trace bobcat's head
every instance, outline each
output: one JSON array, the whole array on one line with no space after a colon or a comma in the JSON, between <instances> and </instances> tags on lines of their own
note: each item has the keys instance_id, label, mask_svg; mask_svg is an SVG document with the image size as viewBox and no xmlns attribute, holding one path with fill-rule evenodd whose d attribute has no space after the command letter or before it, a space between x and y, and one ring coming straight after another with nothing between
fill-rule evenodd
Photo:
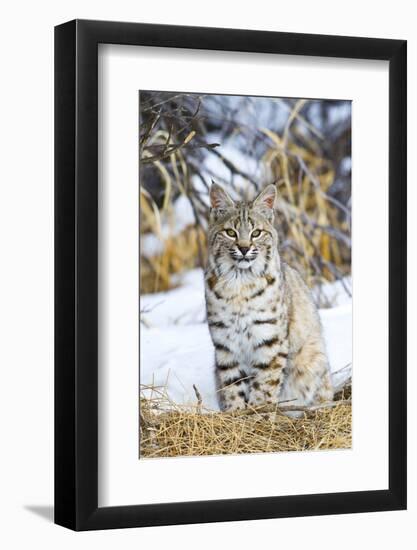
<instances>
[{"instance_id":1,"label":"bobcat's head","mask_svg":"<svg viewBox=\"0 0 417 550\"><path fill-rule=\"evenodd\" d=\"M258 274L266 270L271 259L277 249L278 241L277 233L273 225L274 215L274 206L276 198L276 187L272 184L267 186L252 202L235 202L219 184L213 183L210 190L210 198L211 206L208 236L210 256L221 274L226 274L233 269L242 270L252 269L253 273Z\"/></svg>"}]
</instances>

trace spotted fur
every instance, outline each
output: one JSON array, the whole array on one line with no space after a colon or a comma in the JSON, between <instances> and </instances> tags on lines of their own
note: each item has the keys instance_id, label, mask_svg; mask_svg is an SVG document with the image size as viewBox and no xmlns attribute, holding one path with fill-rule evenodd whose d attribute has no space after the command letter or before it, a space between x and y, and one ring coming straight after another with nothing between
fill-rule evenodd
<instances>
[{"instance_id":1,"label":"spotted fur","mask_svg":"<svg viewBox=\"0 0 417 550\"><path fill-rule=\"evenodd\" d=\"M333 395L326 353L319 316L308 289L297 271L281 261L278 251L278 236L274 226L274 206L276 198L276 187L270 184L253 202L236 202L217 184L213 183L210 193L211 207L208 237L209 256L205 276L205 284L208 324L215 350L216 378L220 405L223 410L233 410L290 400L292 404L306 405L331 399Z\"/></svg>"}]
</instances>

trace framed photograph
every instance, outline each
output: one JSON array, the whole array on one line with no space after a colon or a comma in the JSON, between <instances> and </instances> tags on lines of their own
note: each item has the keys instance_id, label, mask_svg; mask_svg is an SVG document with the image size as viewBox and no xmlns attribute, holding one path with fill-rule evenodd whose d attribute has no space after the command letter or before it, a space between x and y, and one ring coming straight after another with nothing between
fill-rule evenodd
<instances>
[{"instance_id":1,"label":"framed photograph","mask_svg":"<svg viewBox=\"0 0 417 550\"><path fill-rule=\"evenodd\" d=\"M406 41L394 40L76 20L55 28L55 523L76 530L85 530L406 509Z\"/></svg>"}]
</instances>

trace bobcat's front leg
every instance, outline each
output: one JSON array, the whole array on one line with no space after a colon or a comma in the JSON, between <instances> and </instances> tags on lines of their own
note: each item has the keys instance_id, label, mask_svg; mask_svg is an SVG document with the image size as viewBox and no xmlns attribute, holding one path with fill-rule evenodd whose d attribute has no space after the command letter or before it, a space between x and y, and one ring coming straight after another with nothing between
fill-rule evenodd
<instances>
[{"instance_id":1,"label":"bobcat's front leg","mask_svg":"<svg viewBox=\"0 0 417 550\"><path fill-rule=\"evenodd\" d=\"M288 351L280 350L271 359L264 362L260 362L252 364L249 397L248 402L249 406L255 407L267 404L277 404L282 387L284 371L287 361Z\"/></svg>"},{"instance_id":2,"label":"bobcat's front leg","mask_svg":"<svg viewBox=\"0 0 417 550\"><path fill-rule=\"evenodd\" d=\"M249 378L245 367L241 366L231 352L223 346L217 345L215 354L216 362L216 371L217 387L219 394L221 409L224 411L231 411L244 409L247 403L249 391Z\"/></svg>"}]
</instances>

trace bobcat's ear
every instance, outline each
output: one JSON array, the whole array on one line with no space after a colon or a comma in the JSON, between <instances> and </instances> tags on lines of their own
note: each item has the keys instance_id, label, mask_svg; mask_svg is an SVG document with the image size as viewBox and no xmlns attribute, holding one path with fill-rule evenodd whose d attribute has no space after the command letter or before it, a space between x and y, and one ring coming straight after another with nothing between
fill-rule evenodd
<instances>
[{"instance_id":1,"label":"bobcat's ear","mask_svg":"<svg viewBox=\"0 0 417 550\"><path fill-rule=\"evenodd\" d=\"M273 210L275 205L277 194L276 186L274 184L270 184L260 193L253 203L253 207L264 209L266 208Z\"/></svg>"},{"instance_id":2,"label":"bobcat's ear","mask_svg":"<svg viewBox=\"0 0 417 550\"><path fill-rule=\"evenodd\" d=\"M222 187L213 181L210 190L210 204L213 209L225 209L229 208L234 207L234 203L230 196L226 193Z\"/></svg>"}]
</instances>

